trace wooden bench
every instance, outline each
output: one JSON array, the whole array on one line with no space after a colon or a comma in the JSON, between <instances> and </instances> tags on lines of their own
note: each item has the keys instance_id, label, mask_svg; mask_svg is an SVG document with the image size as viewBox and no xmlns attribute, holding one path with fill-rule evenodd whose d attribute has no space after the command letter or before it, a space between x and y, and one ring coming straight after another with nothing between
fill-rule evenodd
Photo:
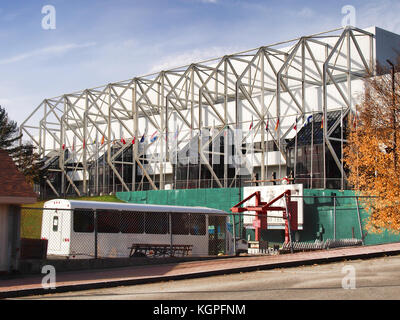
<instances>
[{"instance_id":1,"label":"wooden bench","mask_svg":"<svg viewBox=\"0 0 400 320\"><path fill-rule=\"evenodd\" d=\"M169 256L175 256L179 255L184 256L188 256L192 250L193 245L180 244L169 245L171 244L152 244L134 243L127 249L130 249L129 257L146 256L162 257Z\"/></svg>"}]
</instances>

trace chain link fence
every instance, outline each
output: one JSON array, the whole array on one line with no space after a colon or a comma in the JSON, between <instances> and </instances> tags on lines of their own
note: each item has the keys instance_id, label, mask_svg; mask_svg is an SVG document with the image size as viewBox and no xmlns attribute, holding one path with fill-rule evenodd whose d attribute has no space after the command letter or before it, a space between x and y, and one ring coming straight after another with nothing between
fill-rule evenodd
<instances>
[{"instance_id":1,"label":"chain link fence","mask_svg":"<svg viewBox=\"0 0 400 320\"><path fill-rule=\"evenodd\" d=\"M47 244L46 259L79 258L108 258L147 257L163 257L206 256L229 255L233 254L232 233L229 215L171 212L144 212L102 209L65 209L23 208L22 212L21 239L39 239ZM43 248L43 243L39 246Z\"/></svg>"},{"instance_id":2,"label":"chain link fence","mask_svg":"<svg viewBox=\"0 0 400 320\"><path fill-rule=\"evenodd\" d=\"M85 258L167 257L232 256L240 253L253 254L274 254L287 250L289 245L291 251L325 249L341 246L382 243L381 239L366 232L363 220L367 215L359 204L358 197L350 196L339 197L335 196L297 196L303 198L305 214L304 225L297 230L291 230L290 240L295 245L287 244L287 235L281 212L268 213L268 219L278 219L278 225L271 229L269 222L262 227L251 212L246 213L210 214L206 213L133 211L100 209L66 209L22 208L21 238L39 240L43 243L35 245L45 251L46 259ZM25 256L32 256L32 252L24 251ZM268 220L261 213L258 218ZM36 255L43 257L43 252ZM31 240L29 245L35 247ZM259 237L255 237L257 230Z\"/></svg>"}]
</instances>

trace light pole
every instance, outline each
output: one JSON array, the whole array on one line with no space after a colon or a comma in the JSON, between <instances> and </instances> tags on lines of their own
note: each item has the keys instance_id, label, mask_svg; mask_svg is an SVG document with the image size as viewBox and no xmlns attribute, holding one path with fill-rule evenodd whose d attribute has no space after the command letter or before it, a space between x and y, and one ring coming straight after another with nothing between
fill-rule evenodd
<instances>
[{"instance_id":1,"label":"light pole","mask_svg":"<svg viewBox=\"0 0 400 320\"><path fill-rule=\"evenodd\" d=\"M394 134L393 141L394 163L394 168L396 171L397 167L397 159L396 148L397 144L396 123L396 116L395 97L395 67L393 63L389 60L388 59L386 60L391 67L392 79L392 93L393 121L393 136Z\"/></svg>"}]
</instances>

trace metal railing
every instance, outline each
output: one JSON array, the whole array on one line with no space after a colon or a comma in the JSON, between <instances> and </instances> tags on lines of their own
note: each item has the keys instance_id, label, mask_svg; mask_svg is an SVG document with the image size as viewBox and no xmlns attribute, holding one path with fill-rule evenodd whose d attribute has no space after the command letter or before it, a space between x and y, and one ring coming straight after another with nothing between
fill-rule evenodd
<instances>
[{"instance_id":1,"label":"metal railing","mask_svg":"<svg viewBox=\"0 0 400 320\"><path fill-rule=\"evenodd\" d=\"M214 179L199 179L167 181L165 181L162 187L159 181L154 181L155 187L159 190L204 189L225 188L236 188L254 186L281 185L285 183L284 179L268 180L252 180L248 177L241 177L239 178L219 179L219 183ZM84 195L94 196L115 194L116 192L139 191L154 190L153 185L147 181L141 181L143 182L129 183L125 183L125 185L118 183L101 185L97 186L92 183L89 183L86 192L84 192L82 185L78 183L77 187L81 194ZM323 188L324 182L323 178L297 178L290 180L290 183L298 184L302 184L305 189L313 189ZM335 189L340 190L342 187L342 179L338 178L326 178L327 189ZM74 197L76 196L76 191L72 188L68 188L65 193L58 196L65 197L69 196ZM345 181L344 186L345 190L351 188ZM42 195L43 199L47 195Z\"/></svg>"}]
</instances>

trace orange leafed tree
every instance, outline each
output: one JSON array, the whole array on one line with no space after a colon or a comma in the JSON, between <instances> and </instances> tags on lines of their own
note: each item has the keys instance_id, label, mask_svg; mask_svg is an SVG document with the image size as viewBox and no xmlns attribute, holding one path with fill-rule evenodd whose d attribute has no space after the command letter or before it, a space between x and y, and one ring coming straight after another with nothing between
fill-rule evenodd
<instances>
[{"instance_id":1,"label":"orange leafed tree","mask_svg":"<svg viewBox=\"0 0 400 320\"><path fill-rule=\"evenodd\" d=\"M394 89L394 95L391 70L386 69L386 74L376 77L372 77L365 79L364 91L361 97L356 113L349 117L348 143L344 151L344 160L349 173L348 181L359 195L370 196L375 196L375 198L360 198L369 214L366 228L371 232L381 232L384 228L396 233L400 232L400 138L399 129L400 87L399 82L400 76L395 74ZM400 71L400 58L398 60L394 70ZM378 71L384 71L380 67Z\"/></svg>"}]
</instances>

